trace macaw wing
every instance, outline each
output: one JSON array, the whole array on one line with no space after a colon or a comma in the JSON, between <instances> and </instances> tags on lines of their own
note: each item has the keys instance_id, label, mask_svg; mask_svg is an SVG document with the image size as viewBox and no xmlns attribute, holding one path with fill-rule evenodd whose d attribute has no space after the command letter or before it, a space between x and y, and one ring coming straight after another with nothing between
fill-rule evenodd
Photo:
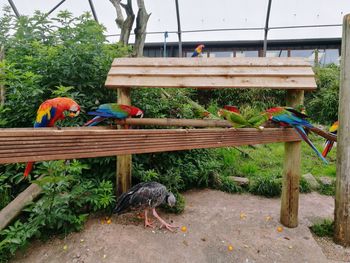
<instances>
[{"instance_id":1,"label":"macaw wing","mask_svg":"<svg viewBox=\"0 0 350 263\"><path fill-rule=\"evenodd\" d=\"M248 123L253 126L255 127L259 127L260 126L264 123L269 120L268 115L266 114L261 114L257 116L255 116L253 117L248 120Z\"/></svg>"},{"instance_id":2,"label":"macaw wing","mask_svg":"<svg viewBox=\"0 0 350 263\"><path fill-rule=\"evenodd\" d=\"M109 117L113 118L115 116L112 114L107 112L95 111L91 111L93 112L89 112L86 114L91 115L98 116L107 118L111 118Z\"/></svg>"},{"instance_id":3,"label":"macaw wing","mask_svg":"<svg viewBox=\"0 0 350 263\"><path fill-rule=\"evenodd\" d=\"M37 113L36 122L35 120L34 126L35 128L44 127L48 127L50 122L55 115L57 110L55 107L48 106L47 108L42 109L40 108Z\"/></svg>"},{"instance_id":4,"label":"macaw wing","mask_svg":"<svg viewBox=\"0 0 350 263\"><path fill-rule=\"evenodd\" d=\"M88 112L89 115L102 116L100 117L112 118L123 119L127 117L128 117L128 113L123 111L117 111L110 109L97 109L97 110L92 112Z\"/></svg>"},{"instance_id":5,"label":"macaw wing","mask_svg":"<svg viewBox=\"0 0 350 263\"><path fill-rule=\"evenodd\" d=\"M309 122L296 116L292 114L281 114L272 117L272 120L276 122L281 122L286 123L292 126L300 125L303 126L310 128L313 127Z\"/></svg>"},{"instance_id":6,"label":"macaw wing","mask_svg":"<svg viewBox=\"0 0 350 263\"><path fill-rule=\"evenodd\" d=\"M298 117L303 119L308 118L309 118L309 116L300 112L295 109L291 107L285 107L286 110L294 114Z\"/></svg>"}]
</instances>

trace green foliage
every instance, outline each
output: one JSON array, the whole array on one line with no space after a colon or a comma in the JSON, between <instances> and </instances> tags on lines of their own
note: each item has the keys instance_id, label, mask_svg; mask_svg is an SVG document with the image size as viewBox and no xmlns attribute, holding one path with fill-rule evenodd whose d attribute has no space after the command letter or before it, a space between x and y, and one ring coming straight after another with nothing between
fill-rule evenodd
<instances>
[{"instance_id":1,"label":"green foliage","mask_svg":"<svg viewBox=\"0 0 350 263\"><path fill-rule=\"evenodd\" d=\"M216 188L222 191L230 193L240 193L243 191L242 187L238 186L235 182L228 177L223 176L219 176L217 180L216 179L215 188Z\"/></svg>"},{"instance_id":2,"label":"green foliage","mask_svg":"<svg viewBox=\"0 0 350 263\"><path fill-rule=\"evenodd\" d=\"M312 191L309 183L302 177L300 178L299 189L300 193L310 193Z\"/></svg>"},{"instance_id":3,"label":"green foliage","mask_svg":"<svg viewBox=\"0 0 350 263\"><path fill-rule=\"evenodd\" d=\"M216 159L216 155L215 151L204 149L199 150L184 151L173 153L154 153L134 156L133 178L138 182L155 180L165 185L169 190L174 192L186 190L192 187L208 187L214 172L220 169L221 163Z\"/></svg>"},{"instance_id":4,"label":"green foliage","mask_svg":"<svg viewBox=\"0 0 350 263\"><path fill-rule=\"evenodd\" d=\"M281 192L282 183L281 178L275 175L272 175L268 176L260 176L254 177L252 182L249 188L249 191L254 194L263 196L270 197L280 196Z\"/></svg>"},{"instance_id":5,"label":"green foliage","mask_svg":"<svg viewBox=\"0 0 350 263\"><path fill-rule=\"evenodd\" d=\"M324 219L322 222L318 223L315 224L310 227L311 231L316 235L320 237L326 237L324 236L333 237L334 231L334 221L329 219Z\"/></svg>"},{"instance_id":6,"label":"green foliage","mask_svg":"<svg viewBox=\"0 0 350 263\"><path fill-rule=\"evenodd\" d=\"M318 191L322 194L331 196L335 196L335 181L333 181L332 184L328 185L323 184L321 183L319 188Z\"/></svg>"},{"instance_id":7,"label":"green foliage","mask_svg":"<svg viewBox=\"0 0 350 263\"><path fill-rule=\"evenodd\" d=\"M340 67L335 65L330 65L323 68L315 68L317 84L318 88L316 92L307 93L305 97L305 102L307 113L315 120L322 123L328 124L332 123L338 119L338 109L339 91L340 71Z\"/></svg>"},{"instance_id":8,"label":"green foliage","mask_svg":"<svg viewBox=\"0 0 350 263\"><path fill-rule=\"evenodd\" d=\"M36 202L25 208L24 220L19 220L13 225L0 232L0 255L6 255L13 254L16 249L24 247L33 236L44 237L51 233L62 233L66 234L72 231L76 231L81 229L90 211L96 211L100 209L111 208L114 202L113 187L111 181L99 180L86 180L82 171L88 169L88 166L75 160L71 161L62 161L43 162L37 169L37 173L44 175L44 177L33 182L42 187L42 197Z\"/></svg>"},{"instance_id":9,"label":"green foliage","mask_svg":"<svg viewBox=\"0 0 350 263\"><path fill-rule=\"evenodd\" d=\"M179 193L174 193L176 200L176 205L172 207L171 207L168 205L163 205L162 208L167 212L178 214L180 214L184 211L185 207L186 204L185 199L183 195Z\"/></svg>"},{"instance_id":10,"label":"green foliage","mask_svg":"<svg viewBox=\"0 0 350 263\"><path fill-rule=\"evenodd\" d=\"M114 101L116 96L113 91L104 88L105 79L113 58L128 55L131 48L115 44L106 44L106 39L103 34L104 28L93 20L87 12L79 17L73 17L71 13L64 11L58 14L57 18L49 19L37 11L33 17L23 16L18 20L9 13L5 13L3 20L10 21L2 27L11 26L14 34L7 34L5 41L6 60L2 67L6 77L2 81L7 86L6 95L6 114L0 114L0 120L5 119L6 123L0 123L4 127L15 127L32 126L35 113L40 103L49 98L60 96L68 96L74 98L84 108L89 109L101 103ZM84 118L80 116L77 122L81 123ZM0 31L10 31L10 29L0 28Z\"/></svg>"},{"instance_id":11,"label":"green foliage","mask_svg":"<svg viewBox=\"0 0 350 263\"><path fill-rule=\"evenodd\" d=\"M0 210L8 204L11 200L11 186L7 181L7 177L3 175L0 174Z\"/></svg>"}]
</instances>

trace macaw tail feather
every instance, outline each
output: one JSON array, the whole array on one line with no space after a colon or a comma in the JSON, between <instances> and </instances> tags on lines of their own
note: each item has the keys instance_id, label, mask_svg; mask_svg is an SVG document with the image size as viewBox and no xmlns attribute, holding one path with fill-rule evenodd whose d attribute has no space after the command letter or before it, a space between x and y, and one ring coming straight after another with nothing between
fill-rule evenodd
<instances>
[{"instance_id":1,"label":"macaw tail feather","mask_svg":"<svg viewBox=\"0 0 350 263\"><path fill-rule=\"evenodd\" d=\"M26 179L32 170L34 162L28 162L26 165L24 173L24 176Z\"/></svg>"},{"instance_id":2,"label":"macaw tail feather","mask_svg":"<svg viewBox=\"0 0 350 263\"><path fill-rule=\"evenodd\" d=\"M319 158L323 160L324 163L328 164L328 162L317 149L310 140L306 134L302 126L294 126L295 129L303 140L311 147L318 156Z\"/></svg>"},{"instance_id":3,"label":"macaw tail feather","mask_svg":"<svg viewBox=\"0 0 350 263\"><path fill-rule=\"evenodd\" d=\"M323 149L322 156L325 157L326 157L331 150L333 146L334 142L329 140L327 140L325 146L324 151Z\"/></svg>"},{"instance_id":4,"label":"macaw tail feather","mask_svg":"<svg viewBox=\"0 0 350 263\"><path fill-rule=\"evenodd\" d=\"M102 121L106 119L106 117L97 116L92 119L86 122L83 126L94 126L101 122Z\"/></svg>"}]
</instances>

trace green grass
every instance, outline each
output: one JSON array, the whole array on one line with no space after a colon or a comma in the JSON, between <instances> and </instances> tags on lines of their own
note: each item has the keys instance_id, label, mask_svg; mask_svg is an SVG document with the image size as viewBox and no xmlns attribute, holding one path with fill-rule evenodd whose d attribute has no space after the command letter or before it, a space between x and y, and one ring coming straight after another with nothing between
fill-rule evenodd
<instances>
[{"instance_id":1,"label":"green grass","mask_svg":"<svg viewBox=\"0 0 350 263\"><path fill-rule=\"evenodd\" d=\"M238 149L232 148L222 148L217 150L222 162L224 163L221 173L222 176L235 176L246 177L250 179L251 183L249 190L252 193L271 197L280 195L281 181L283 171L284 151L284 143L275 143L271 144L252 146L243 146ZM330 164L326 165L307 144L302 142L302 174L311 173L317 178L323 176L336 177L336 168L335 161L336 149L332 150L327 158ZM320 152L322 151L324 141L321 137L310 134L310 138ZM330 195L334 194L334 185L320 188L320 193ZM310 187L304 180L300 180L300 192L310 192Z\"/></svg>"}]
</instances>

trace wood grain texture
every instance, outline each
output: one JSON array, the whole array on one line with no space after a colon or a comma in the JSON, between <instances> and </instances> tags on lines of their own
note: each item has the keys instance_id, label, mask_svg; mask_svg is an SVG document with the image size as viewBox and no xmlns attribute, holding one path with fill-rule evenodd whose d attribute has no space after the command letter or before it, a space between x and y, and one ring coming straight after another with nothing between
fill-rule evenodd
<instances>
[{"instance_id":1,"label":"wood grain texture","mask_svg":"<svg viewBox=\"0 0 350 263\"><path fill-rule=\"evenodd\" d=\"M316 85L313 71L310 64L304 59L300 58L165 58L121 58L114 60L106 81L106 86L113 89L124 87L137 87L186 88L203 88L207 89L226 88L255 88L278 89L289 89L312 90L316 89Z\"/></svg>"},{"instance_id":2,"label":"wood grain texture","mask_svg":"<svg viewBox=\"0 0 350 263\"><path fill-rule=\"evenodd\" d=\"M130 155L119 155L116 159L116 195L117 197L121 195L122 193L127 191L131 186L132 170L132 156ZM130 105L131 105L131 89L128 87L124 88L119 88L117 92L118 92L118 97L117 101L119 104ZM121 125L120 128L123 129L127 129L129 125ZM102 144L99 142L97 146L96 150L98 150Z\"/></svg>"},{"instance_id":3,"label":"wood grain texture","mask_svg":"<svg viewBox=\"0 0 350 263\"><path fill-rule=\"evenodd\" d=\"M281 201L281 207L280 220L282 224L288 227L293 228L298 226L298 219L299 197L299 181L301 170L301 141L296 142L285 142L285 150L284 165L282 186ZM288 106L295 107L303 103L304 95L304 91L292 91L287 91L286 104Z\"/></svg>"},{"instance_id":4,"label":"wood grain texture","mask_svg":"<svg viewBox=\"0 0 350 263\"><path fill-rule=\"evenodd\" d=\"M340 123L338 131L337 158L336 192L335 197L335 224L334 241L345 246L350 246L350 111L349 107L350 103L350 80L349 76L350 68L350 13L344 17L343 24L342 47L341 53L342 55L341 64L340 81L339 110L338 114Z\"/></svg>"},{"instance_id":5,"label":"wood grain texture","mask_svg":"<svg viewBox=\"0 0 350 263\"><path fill-rule=\"evenodd\" d=\"M220 129L216 128L208 129L182 129L132 130L96 129L89 127L57 130L53 128L47 128L35 129L31 128L25 129L8 129L0 130L0 164L8 163L65 159L98 157L107 156L172 151L205 148L213 148L246 145L262 144L276 142L299 141L299 138L293 129L271 128L267 128L263 131L259 131L255 129ZM2 144L9 141L13 142L10 144Z\"/></svg>"}]
</instances>

